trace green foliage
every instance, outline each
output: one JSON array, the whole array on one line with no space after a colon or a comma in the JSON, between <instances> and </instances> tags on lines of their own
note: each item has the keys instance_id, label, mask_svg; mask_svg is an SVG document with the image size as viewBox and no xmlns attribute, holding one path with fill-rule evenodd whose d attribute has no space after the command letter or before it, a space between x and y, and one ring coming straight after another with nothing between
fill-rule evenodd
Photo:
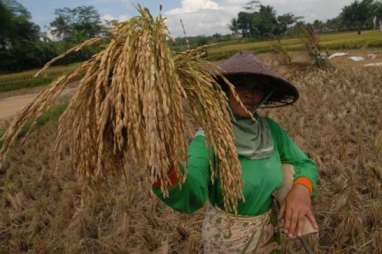
<instances>
[{"instance_id":1,"label":"green foliage","mask_svg":"<svg viewBox=\"0 0 382 254\"><path fill-rule=\"evenodd\" d=\"M252 19L252 15L251 13L243 12L239 12L237 20L238 24L238 27L241 31L243 37L249 37L253 34Z\"/></svg>"},{"instance_id":2,"label":"green foliage","mask_svg":"<svg viewBox=\"0 0 382 254\"><path fill-rule=\"evenodd\" d=\"M351 4L347 6L344 7L340 15L340 17L344 26L348 29L357 29L359 33L361 33L361 29L370 27L371 25L371 21L373 17L373 15L374 0L362 0L361 2L357 1L355 1Z\"/></svg>"},{"instance_id":3,"label":"green foliage","mask_svg":"<svg viewBox=\"0 0 382 254\"><path fill-rule=\"evenodd\" d=\"M46 85L50 84L53 80L62 75L72 70L78 65L75 64L61 67L53 67L47 70L45 74L41 77L35 78L32 76L38 71L36 70L12 74L0 75L0 92L10 91L25 88L30 88L38 86Z\"/></svg>"},{"instance_id":4,"label":"green foliage","mask_svg":"<svg viewBox=\"0 0 382 254\"><path fill-rule=\"evenodd\" d=\"M82 6L72 9L66 8L56 10L56 19L52 22L53 28L53 32L58 36L65 37L64 41L52 41L41 34L38 26L31 22L31 16L27 9L15 0L0 0L0 71L5 72L9 72L20 71L28 69L38 68L42 66L51 59L64 52L75 45L84 40L104 33L105 29L101 25L101 21L98 13L92 6ZM85 49L75 53L56 63L58 64L68 64L85 60L89 58L100 50L97 46L83 48ZM31 86L44 84L50 82L50 80L33 80L28 84ZM12 89L12 84L2 84L0 91ZM19 82L15 87L25 87L25 85Z\"/></svg>"},{"instance_id":5,"label":"green foliage","mask_svg":"<svg viewBox=\"0 0 382 254\"><path fill-rule=\"evenodd\" d=\"M103 33L104 29L102 25L100 16L97 10L92 6L81 6L71 9L70 8L56 9L55 12L56 17L50 24L52 28L52 33L59 38L69 42L76 43L99 35Z\"/></svg>"},{"instance_id":6,"label":"green foliage","mask_svg":"<svg viewBox=\"0 0 382 254\"><path fill-rule=\"evenodd\" d=\"M51 58L57 55L54 45L49 41L44 41L40 40L40 30L38 26L32 22L30 13L20 4L14 0L0 0L0 15L1 19L0 26L0 70L5 71L16 71L41 66Z\"/></svg>"},{"instance_id":7,"label":"green foliage","mask_svg":"<svg viewBox=\"0 0 382 254\"><path fill-rule=\"evenodd\" d=\"M379 1L375 3L374 6L373 11L374 9L374 15L376 16L380 18L378 19L382 19L382 1Z\"/></svg>"},{"instance_id":8,"label":"green foliage","mask_svg":"<svg viewBox=\"0 0 382 254\"><path fill-rule=\"evenodd\" d=\"M313 28L319 31L322 31L324 29L325 25L325 23L319 20L315 20L312 25Z\"/></svg>"},{"instance_id":9,"label":"green foliage","mask_svg":"<svg viewBox=\"0 0 382 254\"><path fill-rule=\"evenodd\" d=\"M252 36L254 36L258 38L269 38L275 35L276 35L277 31L278 22L276 17L276 13L273 7L271 6L266 6L260 5L259 11L253 13L251 22L253 33L252 31Z\"/></svg>"},{"instance_id":10,"label":"green foliage","mask_svg":"<svg viewBox=\"0 0 382 254\"><path fill-rule=\"evenodd\" d=\"M37 78L39 79L23 80L19 80L4 82L0 82L0 92L4 92L8 91L17 90L23 88L31 88L43 85L50 84L53 80L45 78Z\"/></svg>"},{"instance_id":11,"label":"green foliage","mask_svg":"<svg viewBox=\"0 0 382 254\"><path fill-rule=\"evenodd\" d=\"M61 40L55 43L56 48L59 53L62 53L66 51L70 48L83 41L94 37L103 35L107 33L106 29L102 24L100 16L97 10L92 6L80 6L72 9L70 8L55 9L56 18L50 23L52 29L52 33ZM57 62L58 65L63 65L83 61L90 58L93 55L99 52L100 48L97 46L89 46L91 47L86 47L80 51L70 55Z\"/></svg>"},{"instance_id":12,"label":"green foliage","mask_svg":"<svg viewBox=\"0 0 382 254\"><path fill-rule=\"evenodd\" d=\"M3 1L0 0L0 46L4 45L6 36L9 34L11 25L12 27L12 14Z\"/></svg>"},{"instance_id":13,"label":"green foliage","mask_svg":"<svg viewBox=\"0 0 382 254\"><path fill-rule=\"evenodd\" d=\"M235 33L240 32L244 38L254 37L262 39L267 38L278 38L285 35L298 35L302 25L312 25L313 28L321 32L327 32L356 30L360 33L362 29L372 29L372 19L376 16L382 19L382 0L357 0L349 5L345 6L339 16L324 22L316 19L313 23L306 23L301 21L302 17L297 17L290 13L278 16L276 16L273 6L263 5L258 1L251 1L246 5L244 7L244 11L239 12L237 17L231 20L229 27L232 32Z\"/></svg>"},{"instance_id":14,"label":"green foliage","mask_svg":"<svg viewBox=\"0 0 382 254\"><path fill-rule=\"evenodd\" d=\"M10 49L14 48L15 42L20 41L24 42L27 41L34 40L39 38L39 27L30 21L31 17L29 12L21 5L17 2L13 0L0 0L0 36L0 50Z\"/></svg>"},{"instance_id":15,"label":"green foliage","mask_svg":"<svg viewBox=\"0 0 382 254\"><path fill-rule=\"evenodd\" d=\"M239 32L239 27L238 20L236 18L232 18L234 19L231 19L231 21L229 25L229 29L235 34Z\"/></svg>"},{"instance_id":16,"label":"green foliage","mask_svg":"<svg viewBox=\"0 0 382 254\"><path fill-rule=\"evenodd\" d=\"M14 0L0 0L0 10L1 22L2 20L0 27L3 29L0 29L2 35L0 38L0 50L9 49L14 47L15 42L20 41L24 42L27 41L35 40L39 38L39 27L30 21L31 17L30 13L20 4Z\"/></svg>"},{"instance_id":17,"label":"green foliage","mask_svg":"<svg viewBox=\"0 0 382 254\"><path fill-rule=\"evenodd\" d=\"M251 1L245 8L246 11L239 12L237 18L232 19L229 27L234 33L241 32L242 36L246 38L250 37L263 38L273 38L285 34L289 27L296 23L301 17L296 17L290 13L277 16L275 10L272 6L260 4L258 1Z\"/></svg>"},{"instance_id":18,"label":"green foliage","mask_svg":"<svg viewBox=\"0 0 382 254\"><path fill-rule=\"evenodd\" d=\"M84 48L79 51L66 56L62 59L58 61L54 64L57 65L64 65L76 63L84 61L88 59L95 54L99 52L104 44L98 46L97 45L84 47ZM73 46L77 44L72 42L66 41L58 41L60 42L55 42L55 45L57 50L60 54L67 51L69 49L73 47ZM107 43L106 41L102 43Z\"/></svg>"},{"instance_id":19,"label":"green foliage","mask_svg":"<svg viewBox=\"0 0 382 254\"><path fill-rule=\"evenodd\" d=\"M326 20L328 21L324 24L324 28L323 31L341 31L343 29L342 22L340 17L337 17L332 19Z\"/></svg>"},{"instance_id":20,"label":"green foliage","mask_svg":"<svg viewBox=\"0 0 382 254\"><path fill-rule=\"evenodd\" d=\"M303 17L298 17L290 13L288 13L277 17L277 19L278 25L274 28L276 29L275 34L277 35L281 35L286 34L289 29L294 25L298 24L298 23L302 18Z\"/></svg>"},{"instance_id":21,"label":"green foliage","mask_svg":"<svg viewBox=\"0 0 382 254\"><path fill-rule=\"evenodd\" d=\"M0 50L0 70L9 71L17 71L39 67L43 65L59 53L56 46L54 42L48 41L44 42L39 40L17 40L13 42L13 48L6 50Z\"/></svg>"},{"instance_id":22,"label":"green foliage","mask_svg":"<svg viewBox=\"0 0 382 254\"><path fill-rule=\"evenodd\" d=\"M260 1L256 0L252 0L248 2L247 2L245 6L244 5L244 9L248 11L252 11L252 12L256 10L261 4Z\"/></svg>"}]
</instances>

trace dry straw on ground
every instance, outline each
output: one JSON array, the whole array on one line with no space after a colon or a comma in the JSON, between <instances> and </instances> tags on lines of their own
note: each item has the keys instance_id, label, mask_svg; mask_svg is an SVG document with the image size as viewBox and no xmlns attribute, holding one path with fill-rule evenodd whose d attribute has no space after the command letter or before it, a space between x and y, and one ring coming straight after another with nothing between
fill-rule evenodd
<instances>
[{"instance_id":1,"label":"dry straw on ground","mask_svg":"<svg viewBox=\"0 0 382 254\"><path fill-rule=\"evenodd\" d=\"M24 110L5 135L3 149L5 154L15 141L19 131L29 119L35 119L48 109L69 83L78 76L83 75L77 90L68 107L60 119L57 142L57 154L69 151L73 168L87 179L98 181L112 175L120 176L124 174L123 167L128 161L132 168L140 168L145 169L151 183L160 180L162 191L167 195L170 182L167 172L173 168L179 169L180 163L187 161L187 145L190 126L186 117L186 113L205 131L207 140L216 155L219 163L211 163L213 180L217 176L222 185L225 207L233 212L239 200L243 198L240 168L232 133L232 129L226 96L214 78L219 72L217 67L202 60L198 50L191 50L175 55L168 46L169 35L163 16L153 18L147 9L139 7L140 15L114 26L109 43L104 50L94 56L68 75L61 77L49 88L40 94L34 102ZM76 47L69 52L76 51L84 46L96 43L101 39L94 38ZM43 70L64 54L51 61Z\"/></svg>"}]
</instances>

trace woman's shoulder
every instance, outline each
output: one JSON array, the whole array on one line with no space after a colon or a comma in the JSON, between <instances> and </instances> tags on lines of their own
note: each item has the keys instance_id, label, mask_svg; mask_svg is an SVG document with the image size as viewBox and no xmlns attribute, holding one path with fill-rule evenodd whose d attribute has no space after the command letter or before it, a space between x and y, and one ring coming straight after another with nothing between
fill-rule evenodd
<instances>
[{"instance_id":1,"label":"woman's shoulder","mask_svg":"<svg viewBox=\"0 0 382 254\"><path fill-rule=\"evenodd\" d=\"M266 122L273 137L275 141L279 141L280 140L284 137L288 135L286 131L277 121L272 119L271 117L265 116L261 118Z\"/></svg>"},{"instance_id":2,"label":"woman's shoulder","mask_svg":"<svg viewBox=\"0 0 382 254\"><path fill-rule=\"evenodd\" d=\"M271 118L267 116L261 116L259 117L262 121L266 122L272 131L278 131L282 128L279 123L278 123L274 120Z\"/></svg>"}]
</instances>

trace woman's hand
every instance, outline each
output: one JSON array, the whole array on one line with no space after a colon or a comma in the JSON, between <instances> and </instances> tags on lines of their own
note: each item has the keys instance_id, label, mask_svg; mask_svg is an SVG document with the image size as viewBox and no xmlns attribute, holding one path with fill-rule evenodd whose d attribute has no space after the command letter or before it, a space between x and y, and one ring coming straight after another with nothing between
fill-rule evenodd
<instances>
[{"instance_id":1,"label":"woman's hand","mask_svg":"<svg viewBox=\"0 0 382 254\"><path fill-rule=\"evenodd\" d=\"M280 218L284 219L283 227L289 237L301 236L304 228L304 221L305 217L307 217L315 229L319 229L313 213L310 194L309 190L304 186L299 184L295 184L290 191L287 196L285 201L282 205L280 211Z\"/></svg>"}]
</instances>

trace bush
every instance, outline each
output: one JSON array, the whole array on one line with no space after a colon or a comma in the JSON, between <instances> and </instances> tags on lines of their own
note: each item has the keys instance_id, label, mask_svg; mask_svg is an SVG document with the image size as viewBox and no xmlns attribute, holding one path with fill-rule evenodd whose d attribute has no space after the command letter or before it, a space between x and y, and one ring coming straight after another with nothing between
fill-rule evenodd
<instances>
[{"instance_id":1,"label":"bush","mask_svg":"<svg viewBox=\"0 0 382 254\"><path fill-rule=\"evenodd\" d=\"M0 50L0 71L20 71L28 69L37 68L42 66L52 58L58 55L58 51L54 43L55 42L33 41L18 41L14 43L12 48L7 50Z\"/></svg>"}]
</instances>

